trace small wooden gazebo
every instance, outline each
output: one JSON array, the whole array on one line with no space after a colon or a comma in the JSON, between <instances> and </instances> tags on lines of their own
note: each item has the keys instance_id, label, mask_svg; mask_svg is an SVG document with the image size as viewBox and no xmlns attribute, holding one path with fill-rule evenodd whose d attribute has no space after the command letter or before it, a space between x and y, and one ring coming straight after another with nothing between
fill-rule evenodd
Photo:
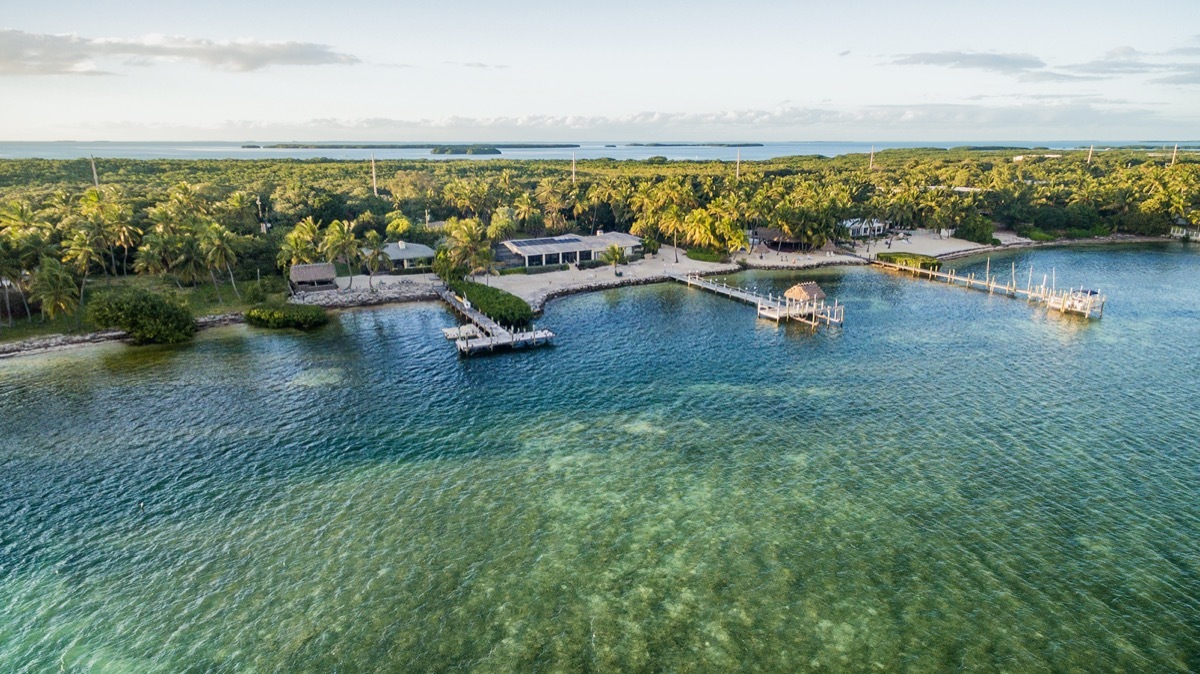
<instances>
[{"instance_id":1,"label":"small wooden gazebo","mask_svg":"<svg viewBox=\"0 0 1200 674\"><path fill-rule=\"evenodd\" d=\"M826 293L814 282L803 282L795 285L788 289L784 294L785 298L796 301L803 302L810 302L822 300L826 299Z\"/></svg>"}]
</instances>

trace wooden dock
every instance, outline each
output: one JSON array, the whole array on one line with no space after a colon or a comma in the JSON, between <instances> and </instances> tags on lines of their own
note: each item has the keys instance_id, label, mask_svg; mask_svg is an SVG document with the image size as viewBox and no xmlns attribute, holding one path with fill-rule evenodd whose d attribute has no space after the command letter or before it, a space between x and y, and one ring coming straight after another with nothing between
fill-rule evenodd
<instances>
[{"instance_id":1,"label":"wooden dock","mask_svg":"<svg viewBox=\"0 0 1200 674\"><path fill-rule=\"evenodd\" d=\"M933 281L1015 298L1021 298L1055 311L1081 315L1087 318L1102 318L1106 297L1093 290L1078 288L1058 290L1053 283L1047 285L1048 276L1044 275L1040 285L1033 285L1033 270L1030 266L1026 287L1018 287L1015 263L1012 268L1009 283L1000 283L997 276L991 274L990 257L984 277L980 278L972 274L965 276L956 275L956 271L944 272L875 260L870 260L873 265L888 269L907 273Z\"/></svg>"},{"instance_id":2,"label":"wooden dock","mask_svg":"<svg viewBox=\"0 0 1200 674\"><path fill-rule=\"evenodd\" d=\"M672 278L691 287L700 288L739 301L756 306L758 317L771 319L777 321L797 321L815 327L825 324L830 326L843 324L844 319L844 307L835 301L832 305L820 300L803 302L789 299L782 296L764 295L723 283L716 283L694 274L668 274Z\"/></svg>"},{"instance_id":3,"label":"wooden dock","mask_svg":"<svg viewBox=\"0 0 1200 674\"><path fill-rule=\"evenodd\" d=\"M471 306L469 302L444 287L437 290L438 296L460 315L469 321L475 326L477 334L461 330L456 334L454 340L461 356L469 356L481 353L493 352L499 349L514 349L540 346L550 344L556 335L552 331L544 329L521 331L505 328Z\"/></svg>"}]
</instances>

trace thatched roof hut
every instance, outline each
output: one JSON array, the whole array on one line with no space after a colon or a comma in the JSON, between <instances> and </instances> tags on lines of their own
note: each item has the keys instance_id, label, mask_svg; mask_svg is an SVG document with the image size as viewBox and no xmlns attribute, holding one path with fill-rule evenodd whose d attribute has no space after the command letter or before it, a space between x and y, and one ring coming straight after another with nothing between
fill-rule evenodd
<instances>
[{"instance_id":1,"label":"thatched roof hut","mask_svg":"<svg viewBox=\"0 0 1200 674\"><path fill-rule=\"evenodd\" d=\"M785 297L792 300L803 302L822 300L826 298L825 292L814 282L803 282L795 285L788 289L784 294Z\"/></svg>"},{"instance_id":2,"label":"thatched roof hut","mask_svg":"<svg viewBox=\"0 0 1200 674\"><path fill-rule=\"evenodd\" d=\"M336 289L336 267L331 263L318 263L316 264L298 264L291 267L289 273L289 279L294 289L299 290L319 290Z\"/></svg>"}]
</instances>

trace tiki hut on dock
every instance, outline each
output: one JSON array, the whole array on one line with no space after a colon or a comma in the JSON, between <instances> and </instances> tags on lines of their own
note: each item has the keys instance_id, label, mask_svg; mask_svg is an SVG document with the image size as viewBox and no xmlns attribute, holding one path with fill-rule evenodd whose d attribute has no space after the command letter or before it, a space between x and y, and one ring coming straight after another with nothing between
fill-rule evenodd
<instances>
[{"instance_id":1,"label":"tiki hut on dock","mask_svg":"<svg viewBox=\"0 0 1200 674\"><path fill-rule=\"evenodd\" d=\"M803 282L795 285L788 289L784 294L785 298L799 302L814 302L826 299L826 293L814 282Z\"/></svg>"}]
</instances>

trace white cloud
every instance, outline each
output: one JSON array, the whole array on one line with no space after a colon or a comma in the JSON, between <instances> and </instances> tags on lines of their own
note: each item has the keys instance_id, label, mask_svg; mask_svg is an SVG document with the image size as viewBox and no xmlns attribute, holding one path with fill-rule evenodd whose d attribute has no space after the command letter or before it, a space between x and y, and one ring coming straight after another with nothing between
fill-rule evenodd
<instances>
[{"instance_id":1,"label":"white cloud","mask_svg":"<svg viewBox=\"0 0 1200 674\"><path fill-rule=\"evenodd\" d=\"M1041 59L1029 54L1017 54L953 51L931 52L904 54L896 56L891 63L898 65L919 65L940 66L953 68L974 69L1010 74L1022 73L1043 68L1046 64Z\"/></svg>"},{"instance_id":2,"label":"white cloud","mask_svg":"<svg viewBox=\"0 0 1200 674\"><path fill-rule=\"evenodd\" d=\"M125 65L145 66L164 61L191 61L220 69L238 72L253 71L275 65L302 65L351 64L359 62L356 56L337 52L327 45L301 42L268 42L248 40L222 41L174 36L149 35L139 39L87 38L74 35L57 35L32 33L16 30L0 30L0 75L104 75L113 73L100 65L99 61L115 57L122 59Z\"/></svg>"},{"instance_id":3,"label":"white cloud","mask_svg":"<svg viewBox=\"0 0 1200 674\"><path fill-rule=\"evenodd\" d=\"M444 65L449 65L475 69L506 69L510 66L502 64L490 64L476 61L470 62L444 61Z\"/></svg>"},{"instance_id":4,"label":"white cloud","mask_svg":"<svg viewBox=\"0 0 1200 674\"><path fill-rule=\"evenodd\" d=\"M287 140L308 141L335 140L458 141L567 141L620 139L659 141L718 140L775 141L878 137L927 140L1045 139L1045 129L1072 130L1071 135L1125 139L1142 135L1136 131L1150 124L1171 123L1154 110L1104 101L1063 98L1052 100L1025 100L1011 103L883 105L846 108L790 106L767 110L751 109L701 113L647 111L625 115L601 116L575 115L535 115L480 117L456 116L404 119L386 117L313 119L305 121L279 122L230 120L201 129L155 124L153 136L167 139L185 136L222 140ZM93 131L111 139L127 132L145 136L147 125L130 123L126 125L94 124Z\"/></svg>"}]
</instances>

